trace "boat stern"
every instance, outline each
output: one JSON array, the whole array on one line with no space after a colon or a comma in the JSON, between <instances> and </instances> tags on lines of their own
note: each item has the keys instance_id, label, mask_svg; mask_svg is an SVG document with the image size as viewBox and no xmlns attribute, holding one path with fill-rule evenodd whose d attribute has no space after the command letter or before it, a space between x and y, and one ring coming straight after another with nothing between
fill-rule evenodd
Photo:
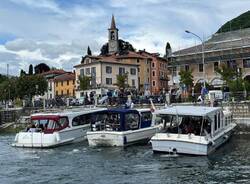
<instances>
[{"instance_id":1,"label":"boat stern","mask_svg":"<svg viewBox=\"0 0 250 184\"><path fill-rule=\"evenodd\" d=\"M159 133L156 134L156 135L152 137L151 142L153 151L156 152L174 153L179 154L203 155L208 155L208 148L209 144L213 144L201 136L196 136L193 134L188 134L184 135Z\"/></svg>"},{"instance_id":2,"label":"boat stern","mask_svg":"<svg viewBox=\"0 0 250 184\"><path fill-rule=\"evenodd\" d=\"M87 141L88 139L89 146L104 146L102 147L111 146L124 146L126 143L126 136L125 136L119 132L115 132L101 131L97 131L95 132L87 132Z\"/></svg>"},{"instance_id":3,"label":"boat stern","mask_svg":"<svg viewBox=\"0 0 250 184\"><path fill-rule=\"evenodd\" d=\"M51 147L57 145L60 141L60 137L58 133L57 132L52 134L45 134L42 132L20 132L16 134L14 141L12 144L12 146L17 147L23 147L36 148Z\"/></svg>"}]
</instances>

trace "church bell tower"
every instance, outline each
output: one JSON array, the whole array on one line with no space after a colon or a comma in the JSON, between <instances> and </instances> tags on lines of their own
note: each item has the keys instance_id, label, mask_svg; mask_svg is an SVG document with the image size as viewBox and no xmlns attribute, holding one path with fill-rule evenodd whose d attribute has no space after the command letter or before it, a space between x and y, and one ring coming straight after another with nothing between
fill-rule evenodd
<instances>
[{"instance_id":1,"label":"church bell tower","mask_svg":"<svg viewBox=\"0 0 250 184\"><path fill-rule=\"evenodd\" d=\"M119 30L116 28L114 15L112 15L111 25L109 29L108 30L109 32L108 47L109 54L111 54L115 53L119 51L119 47L118 32Z\"/></svg>"}]
</instances>

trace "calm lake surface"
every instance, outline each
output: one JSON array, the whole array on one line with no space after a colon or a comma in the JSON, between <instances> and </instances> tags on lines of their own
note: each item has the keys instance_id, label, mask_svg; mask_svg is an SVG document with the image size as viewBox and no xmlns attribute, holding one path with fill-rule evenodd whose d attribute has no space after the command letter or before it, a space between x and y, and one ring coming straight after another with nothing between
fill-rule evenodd
<instances>
[{"instance_id":1,"label":"calm lake surface","mask_svg":"<svg viewBox=\"0 0 250 184\"><path fill-rule=\"evenodd\" d=\"M132 146L124 149L120 148L89 148L86 142L50 149L32 149L14 148L10 145L14 138L14 135L0 135L0 184L42 183L51 184L81 183L92 184L98 183L103 184L126 184L135 183L139 184L143 183L147 184L172 183L250 183L250 132L243 129L237 131L230 141L209 157L178 156L171 156L167 154L153 154L150 145L144 146Z\"/></svg>"}]
</instances>

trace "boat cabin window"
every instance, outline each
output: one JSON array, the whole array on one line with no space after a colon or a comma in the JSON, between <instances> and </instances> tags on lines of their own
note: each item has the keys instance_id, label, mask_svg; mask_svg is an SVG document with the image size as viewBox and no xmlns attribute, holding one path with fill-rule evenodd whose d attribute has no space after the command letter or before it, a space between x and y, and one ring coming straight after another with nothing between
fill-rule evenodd
<instances>
[{"instance_id":1,"label":"boat cabin window","mask_svg":"<svg viewBox=\"0 0 250 184\"><path fill-rule=\"evenodd\" d=\"M79 126L89 124L91 123L91 114L83 114L85 115L80 115L74 118L73 118L72 122L72 126Z\"/></svg>"},{"instance_id":2,"label":"boat cabin window","mask_svg":"<svg viewBox=\"0 0 250 184\"><path fill-rule=\"evenodd\" d=\"M150 112L143 112L142 111L141 116L142 121L151 121L152 119L152 113Z\"/></svg>"},{"instance_id":3,"label":"boat cabin window","mask_svg":"<svg viewBox=\"0 0 250 184\"><path fill-rule=\"evenodd\" d=\"M59 123L62 127L68 124L68 118L66 117L62 117L59 119Z\"/></svg>"},{"instance_id":4,"label":"boat cabin window","mask_svg":"<svg viewBox=\"0 0 250 184\"><path fill-rule=\"evenodd\" d=\"M215 114L214 117L214 130L216 131L218 127L217 122L217 114Z\"/></svg>"},{"instance_id":5,"label":"boat cabin window","mask_svg":"<svg viewBox=\"0 0 250 184\"><path fill-rule=\"evenodd\" d=\"M95 113L92 119L91 131L100 131L104 130L111 131L111 130L120 131L120 114L118 113L97 113L96 115Z\"/></svg>"},{"instance_id":6,"label":"boat cabin window","mask_svg":"<svg viewBox=\"0 0 250 184\"><path fill-rule=\"evenodd\" d=\"M133 113L128 113L126 114L125 115L125 126L126 130L134 130L139 128L139 121L140 123L139 118L139 114Z\"/></svg>"},{"instance_id":7,"label":"boat cabin window","mask_svg":"<svg viewBox=\"0 0 250 184\"><path fill-rule=\"evenodd\" d=\"M58 123L56 121L52 120L48 120L47 130L48 129L59 129L60 127Z\"/></svg>"},{"instance_id":8,"label":"boat cabin window","mask_svg":"<svg viewBox=\"0 0 250 184\"><path fill-rule=\"evenodd\" d=\"M170 115L162 114L158 114L160 115L156 115L155 122L155 124L163 124L164 127L168 127L172 126L173 127L178 126L177 120L177 116L175 115Z\"/></svg>"},{"instance_id":9,"label":"boat cabin window","mask_svg":"<svg viewBox=\"0 0 250 184\"><path fill-rule=\"evenodd\" d=\"M36 129L35 132L37 132L47 130L51 131L56 130L60 130L67 127L68 123L68 118L66 117L50 118L52 117L43 117L39 118L35 117L34 119L31 119L31 126ZM29 127L27 130L28 131Z\"/></svg>"},{"instance_id":10,"label":"boat cabin window","mask_svg":"<svg viewBox=\"0 0 250 184\"><path fill-rule=\"evenodd\" d=\"M156 118L161 118L161 122L165 123L164 124L164 128L166 132L173 133L187 134L191 133L197 135L211 134L211 121L208 117L196 116L178 116L178 119L176 115L161 115Z\"/></svg>"},{"instance_id":11,"label":"boat cabin window","mask_svg":"<svg viewBox=\"0 0 250 184\"><path fill-rule=\"evenodd\" d=\"M217 116L218 120L218 130L221 126L220 121L220 114L219 112Z\"/></svg>"}]
</instances>

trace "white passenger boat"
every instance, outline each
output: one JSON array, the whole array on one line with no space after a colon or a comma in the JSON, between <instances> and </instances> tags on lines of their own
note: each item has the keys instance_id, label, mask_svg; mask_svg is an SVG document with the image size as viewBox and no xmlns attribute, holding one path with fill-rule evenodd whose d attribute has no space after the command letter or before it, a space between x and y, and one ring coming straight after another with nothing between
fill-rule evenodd
<instances>
[{"instance_id":1,"label":"white passenger boat","mask_svg":"<svg viewBox=\"0 0 250 184\"><path fill-rule=\"evenodd\" d=\"M101 111L105 110L105 108L100 109L100 108L91 108L89 109L85 109L74 111L66 111L55 113L43 113L35 114L31 115L31 123L27 130L17 133L14 142L11 146L20 147L43 148L47 148L81 141L86 139L86 132L90 129L90 125L92 114Z\"/></svg>"},{"instance_id":2,"label":"white passenger boat","mask_svg":"<svg viewBox=\"0 0 250 184\"><path fill-rule=\"evenodd\" d=\"M95 119L91 125L91 131L87 131L87 136L88 142L90 146L125 146L141 142L147 143L154 134L159 131L162 125L158 125L152 124L152 114L150 109L143 109L139 110L133 109L112 109L103 111L95 113Z\"/></svg>"},{"instance_id":3,"label":"white passenger boat","mask_svg":"<svg viewBox=\"0 0 250 184\"><path fill-rule=\"evenodd\" d=\"M151 138L152 148L154 152L162 152L183 154L202 155L207 155L211 153L228 140L232 134L233 130L235 129L236 125L233 121L232 115L230 111L222 111L222 108L218 107L190 106L173 106L165 109L159 110L155 112L156 116L155 121L159 121L163 122L165 132L158 133Z\"/></svg>"}]
</instances>

